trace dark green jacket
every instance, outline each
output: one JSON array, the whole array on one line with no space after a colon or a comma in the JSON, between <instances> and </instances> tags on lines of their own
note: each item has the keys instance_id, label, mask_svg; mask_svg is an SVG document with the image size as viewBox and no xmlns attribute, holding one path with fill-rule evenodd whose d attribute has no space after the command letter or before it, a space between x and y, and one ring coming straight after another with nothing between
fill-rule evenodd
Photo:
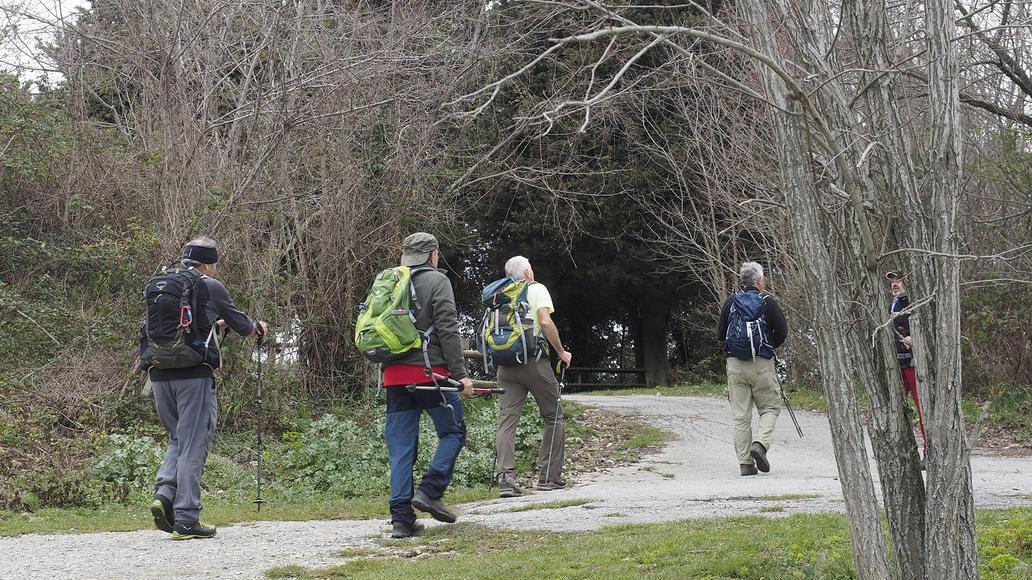
<instances>
[{"instance_id":1,"label":"dark green jacket","mask_svg":"<svg viewBox=\"0 0 1032 580\"><path fill-rule=\"evenodd\" d=\"M428 351L431 365L446 367L455 380L467 377L465 368L458 324L457 308L451 283L443 272L426 264L412 269L425 268L413 274L413 285L416 294L413 306L418 302L415 326L422 331L433 325ZM401 364L424 365L422 350L416 349L392 364Z\"/></svg>"}]
</instances>

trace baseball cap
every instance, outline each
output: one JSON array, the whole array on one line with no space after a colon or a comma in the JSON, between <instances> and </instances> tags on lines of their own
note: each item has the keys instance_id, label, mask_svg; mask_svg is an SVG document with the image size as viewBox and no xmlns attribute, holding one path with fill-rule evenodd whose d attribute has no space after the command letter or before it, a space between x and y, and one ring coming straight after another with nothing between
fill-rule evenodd
<instances>
[{"instance_id":1,"label":"baseball cap","mask_svg":"<svg viewBox=\"0 0 1032 580\"><path fill-rule=\"evenodd\" d=\"M431 253L435 250L439 250L438 240L431 234L423 232L415 232L404 239L402 246L401 266L417 266L425 263L429 260Z\"/></svg>"}]
</instances>

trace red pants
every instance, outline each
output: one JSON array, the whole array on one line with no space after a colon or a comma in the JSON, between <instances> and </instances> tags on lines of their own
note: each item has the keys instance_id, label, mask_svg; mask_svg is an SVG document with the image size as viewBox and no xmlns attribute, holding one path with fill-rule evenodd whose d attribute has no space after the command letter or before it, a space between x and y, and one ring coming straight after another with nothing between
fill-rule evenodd
<instances>
[{"instance_id":1,"label":"red pants","mask_svg":"<svg viewBox=\"0 0 1032 580\"><path fill-rule=\"evenodd\" d=\"M927 453L927 442L919 399L916 380L916 373L913 367L900 369L901 376L904 389L909 393L914 403L919 420L919 424L923 442L923 449Z\"/></svg>"}]
</instances>

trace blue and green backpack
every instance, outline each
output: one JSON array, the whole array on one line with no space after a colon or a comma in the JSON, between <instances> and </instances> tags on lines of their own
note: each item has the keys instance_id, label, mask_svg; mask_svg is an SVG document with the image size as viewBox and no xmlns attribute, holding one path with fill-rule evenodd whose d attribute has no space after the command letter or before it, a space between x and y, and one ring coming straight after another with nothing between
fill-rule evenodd
<instances>
[{"instance_id":1,"label":"blue and green backpack","mask_svg":"<svg viewBox=\"0 0 1032 580\"><path fill-rule=\"evenodd\" d=\"M493 282L485 287L482 292L482 301L486 309L481 325L480 350L483 356L486 371L490 371L493 366L513 366L539 359L546 352L541 339L535 335L533 320L530 315L530 306L527 300L527 293L530 285L535 283L524 280L516 281L507 277Z\"/></svg>"}]
</instances>

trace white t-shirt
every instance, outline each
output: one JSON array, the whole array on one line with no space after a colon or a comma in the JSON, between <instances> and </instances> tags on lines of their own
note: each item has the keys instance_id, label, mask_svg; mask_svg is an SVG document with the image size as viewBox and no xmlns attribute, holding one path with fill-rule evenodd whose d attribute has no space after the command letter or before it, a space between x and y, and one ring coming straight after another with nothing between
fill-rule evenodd
<instances>
[{"instance_id":1,"label":"white t-shirt","mask_svg":"<svg viewBox=\"0 0 1032 580\"><path fill-rule=\"evenodd\" d=\"M537 337L544 338L542 334L539 317L539 309L546 308L550 314L554 312L554 306L549 292L543 284L539 283L534 283L529 285L527 292L527 300L530 306L530 316L533 320L534 332Z\"/></svg>"}]
</instances>

